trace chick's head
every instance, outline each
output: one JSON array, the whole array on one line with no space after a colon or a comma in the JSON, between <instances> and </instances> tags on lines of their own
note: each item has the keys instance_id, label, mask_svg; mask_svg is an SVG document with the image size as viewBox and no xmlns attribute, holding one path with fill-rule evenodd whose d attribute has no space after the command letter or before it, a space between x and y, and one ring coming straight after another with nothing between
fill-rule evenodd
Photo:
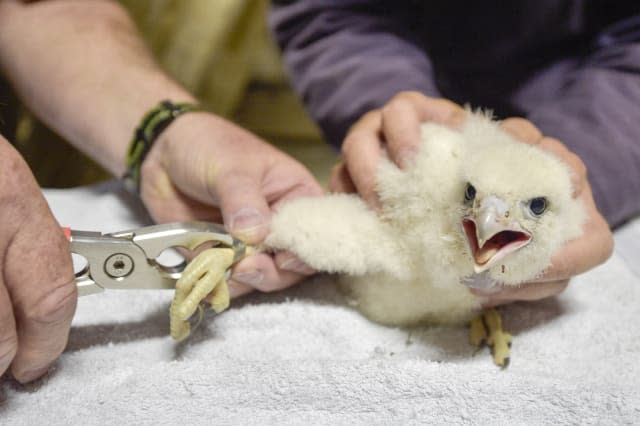
<instances>
[{"instance_id":1,"label":"chick's head","mask_svg":"<svg viewBox=\"0 0 640 426\"><path fill-rule=\"evenodd\" d=\"M537 147L516 140L500 128L498 124L483 117L471 115L462 131L465 141L462 177L466 183L463 193L459 194L462 217L462 229L467 239L475 273L487 272L493 280L509 285L515 285L533 279L551 264L552 257L564 243L580 235L585 217L584 209L580 201L572 196L573 191L570 170L563 162L552 154Z\"/></svg>"}]
</instances>

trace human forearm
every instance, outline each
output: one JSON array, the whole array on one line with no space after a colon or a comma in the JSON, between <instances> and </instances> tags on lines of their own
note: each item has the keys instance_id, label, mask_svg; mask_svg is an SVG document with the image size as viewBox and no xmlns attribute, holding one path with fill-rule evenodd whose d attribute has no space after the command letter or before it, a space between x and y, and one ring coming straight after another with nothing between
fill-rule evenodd
<instances>
[{"instance_id":1,"label":"human forearm","mask_svg":"<svg viewBox=\"0 0 640 426\"><path fill-rule=\"evenodd\" d=\"M124 173L126 150L134 130L144 113L164 98L179 101L192 101L193 97L159 69L141 39L133 23L121 6L111 1L89 1L55 0L27 3L12 0L0 2L0 65L27 106L47 124L72 143L95 159L115 175Z\"/></svg>"},{"instance_id":2,"label":"human forearm","mask_svg":"<svg viewBox=\"0 0 640 426\"><path fill-rule=\"evenodd\" d=\"M9 0L0 0L0 62L29 106L48 124L99 161L116 175L123 174L126 150L134 130L144 114L161 100L193 101L191 96L159 70L141 41L130 19L114 1L56 0L25 4ZM140 195L151 217L157 222L203 220L223 223L228 231L250 244L259 244L268 232L272 208L285 199L322 194L322 188L302 165L249 132L211 113L198 112L183 115L159 135L141 167ZM254 288L269 291L293 284L309 273L308 268L301 270L287 253L268 254L262 253L239 262L230 278L233 296Z\"/></svg>"},{"instance_id":3,"label":"human forearm","mask_svg":"<svg viewBox=\"0 0 640 426\"><path fill-rule=\"evenodd\" d=\"M404 91L415 91L432 96L439 95L434 81L431 62L421 48L411 40L408 31L412 24L410 10L400 2L370 2L359 0L299 0L290 4L274 5L271 16L271 26L282 49L291 79L297 91L305 101L307 109L318 122L331 143L336 146L340 145L349 127L368 111L382 106L397 93Z\"/></svg>"},{"instance_id":4,"label":"human forearm","mask_svg":"<svg viewBox=\"0 0 640 426\"><path fill-rule=\"evenodd\" d=\"M528 112L528 118L538 126L544 133L559 139L578 155L587 166L595 200L599 209L606 218L610 225L615 226L640 213L640 199L636 196L640 190L640 120L640 46L629 43L611 47L608 51L596 54L584 61L584 66L569 75L569 81L557 94L555 98L539 105ZM537 86L530 86L533 91Z\"/></svg>"}]
</instances>

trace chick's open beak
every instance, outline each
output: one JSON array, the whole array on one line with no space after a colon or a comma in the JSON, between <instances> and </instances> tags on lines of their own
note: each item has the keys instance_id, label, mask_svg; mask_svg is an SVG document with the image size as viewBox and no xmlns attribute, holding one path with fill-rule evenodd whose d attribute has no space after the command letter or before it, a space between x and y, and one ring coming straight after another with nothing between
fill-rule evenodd
<instances>
[{"instance_id":1,"label":"chick's open beak","mask_svg":"<svg viewBox=\"0 0 640 426\"><path fill-rule=\"evenodd\" d=\"M527 245L531 239L531 235L514 219L508 204L498 197L491 195L478 201L469 215L464 218L463 225L474 261L474 272L480 273L488 269L509 254Z\"/></svg>"}]
</instances>

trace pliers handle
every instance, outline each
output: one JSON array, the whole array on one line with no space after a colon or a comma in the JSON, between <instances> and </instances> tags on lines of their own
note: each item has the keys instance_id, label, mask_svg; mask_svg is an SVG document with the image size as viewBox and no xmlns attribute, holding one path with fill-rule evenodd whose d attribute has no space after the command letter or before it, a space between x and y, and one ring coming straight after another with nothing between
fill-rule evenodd
<instances>
[{"instance_id":1,"label":"pliers handle","mask_svg":"<svg viewBox=\"0 0 640 426\"><path fill-rule=\"evenodd\" d=\"M63 229L71 244L71 252L84 257L87 262L86 266L75 273L79 296L97 293L107 289L173 289L187 262L171 267L160 264L157 259L164 250L174 247L183 247L191 251L203 245L231 248L234 250L234 264L245 256L246 244L232 236L220 225L212 223L194 221L163 224L150 226L119 232L104 234L98 232L80 231Z\"/></svg>"}]
</instances>

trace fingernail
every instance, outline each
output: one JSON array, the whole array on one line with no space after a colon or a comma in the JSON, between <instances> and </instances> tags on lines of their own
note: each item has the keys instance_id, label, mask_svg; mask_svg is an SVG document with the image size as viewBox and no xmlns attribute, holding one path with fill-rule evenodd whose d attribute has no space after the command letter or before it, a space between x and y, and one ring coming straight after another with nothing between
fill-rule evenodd
<instances>
[{"instance_id":1,"label":"fingernail","mask_svg":"<svg viewBox=\"0 0 640 426\"><path fill-rule=\"evenodd\" d=\"M314 273L315 271L305 263L301 261L301 260L294 256L290 256L279 262L278 267L281 269L305 275L309 275Z\"/></svg>"},{"instance_id":2,"label":"fingernail","mask_svg":"<svg viewBox=\"0 0 640 426\"><path fill-rule=\"evenodd\" d=\"M255 290L253 287L243 283L237 282L232 279L229 279L228 283L230 298L234 299L249 293Z\"/></svg>"},{"instance_id":3,"label":"fingernail","mask_svg":"<svg viewBox=\"0 0 640 426\"><path fill-rule=\"evenodd\" d=\"M259 232L266 224L266 220L264 216L254 208L243 208L232 215L229 227L230 231L242 238L250 239L259 233Z\"/></svg>"},{"instance_id":4,"label":"fingernail","mask_svg":"<svg viewBox=\"0 0 640 426\"><path fill-rule=\"evenodd\" d=\"M44 367L26 371L23 373L18 375L14 374L15 379L19 382L23 384L33 381L45 375L49 371L49 366Z\"/></svg>"},{"instance_id":5,"label":"fingernail","mask_svg":"<svg viewBox=\"0 0 640 426\"><path fill-rule=\"evenodd\" d=\"M253 270L255 271L234 273L230 278L232 280L237 282L255 287L259 286L262 282L264 278L263 272L259 270Z\"/></svg>"}]
</instances>

